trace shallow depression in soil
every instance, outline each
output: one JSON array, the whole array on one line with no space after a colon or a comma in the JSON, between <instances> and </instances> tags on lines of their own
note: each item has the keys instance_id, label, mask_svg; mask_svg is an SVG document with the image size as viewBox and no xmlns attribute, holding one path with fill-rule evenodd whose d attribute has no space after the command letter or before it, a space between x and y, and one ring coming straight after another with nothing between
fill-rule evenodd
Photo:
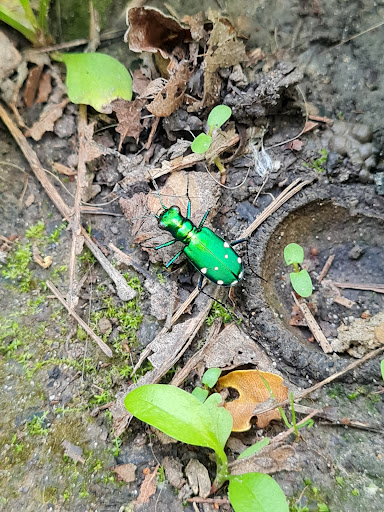
<instances>
[{"instance_id":1,"label":"shallow depression in soil","mask_svg":"<svg viewBox=\"0 0 384 512\"><path fill-rule=\"evenodd\" d=\"M361 313L367 308L372 315L384 309L384 295L366 291L347 289L341 290L343 296L355 302L355 306L351 310L337 304L329 305L331 301L325 299L322 290L322 286L318 284L317 278L329 256L334 253L335 258L326 278L336 282L365 283L384 283L384 224L382 220L362 215L351 215L348 210L329 201L313 201L290 214L277 227L270 238L263 263L263 275L267 281L264 285L266 300L289 329L305 344L317 348L315 344L308 343L307 338L311 335L307 329L289 326L293 302L291 294L292 289L289 280L289 273L294 269L285 265L283 254L284 247L293 241L303 247L305 255L304 266L308 266L314 286L314 295L307 300L317 302L319 309L319 319L337 328L346 316L360 317ZM360 246L362 255L357 259L352 259L349 254L356 245ZM318 255L314 257L310 253L311 248L318 249Z\"/></svg>"}]
</instances>

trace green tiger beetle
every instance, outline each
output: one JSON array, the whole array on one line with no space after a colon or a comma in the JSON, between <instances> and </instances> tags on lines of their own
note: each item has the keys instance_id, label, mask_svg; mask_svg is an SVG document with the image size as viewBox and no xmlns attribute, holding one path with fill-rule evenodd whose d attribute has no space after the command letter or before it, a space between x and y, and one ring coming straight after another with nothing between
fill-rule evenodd
<instances>
[{"instance_id":1,"label":"green tiger beetle","mask_svg":"<svg viewBox=\"0 0 384 512\"><path fill-rule=\"evenodd\" d=\"M191 201L187 192L188 202L186 218L182 215L178 206L173 206L166 208L162 202L160 194L158 190L161 205L164 210L160 215L156 215L160 228L166 230L172 235L173 239L156 247L156 250L172 245L178 241L182 242L185 246L166 265L167 269L183 252L191 263L201 274L197 289L201 290L204 277L217 285L227 287L235 286L243 277L244 271L242 260L232 247L247 240L242 239L229 243L204 225L210 210L205 213L198 226L195 226L191 220Z\"/></svg>"}]
</instances>

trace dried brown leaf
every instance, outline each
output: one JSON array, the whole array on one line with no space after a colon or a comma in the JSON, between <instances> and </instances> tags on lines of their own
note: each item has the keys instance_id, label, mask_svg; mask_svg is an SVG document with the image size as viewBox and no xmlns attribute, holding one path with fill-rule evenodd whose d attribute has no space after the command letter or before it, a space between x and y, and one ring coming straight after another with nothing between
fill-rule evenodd
<instances>
[{"instance_id":1,"label":"dried brown leaf","mask_svg":"<svg viewBox=\"0 0 384 512\"><path fill-rule=\"evenodd\" d=\"M129 27L124 37L125 42L128 42L130 50L136 52L141 52L145 51L153 53L159 51L164 58L168 58L172 50L191 37L190 31L181 26L178 21L171 17L165 15L160 11L154 8L146 7L138 7L128 9L128 18L127 22Z\"/></svg>"},{"instance_id":2,"label":"dried brown leaf","mask_svg":"<svg viewBox=\"0 0 384 512\"><path fill-rule=\"evenodd\" d=\"M134 137L137 143L143 127L141 123L141 111L145 104L145 100L137 98L133 101L129 101L121 99L117 99L111 103L113 110L116 114L119 123L115 130L121 135L118 149L120 152L123 141L127 137Z\"/></svg>"},{"instance_id":3,"label":"dried brown leaf","mask_svg":"<svg viewBox=\"0 0 384 512\"><path fill-rule=\"evenodd\" d=\"M137 466L131 463L126 463L128 464L124 464L116 466L110 469L113 471L117 474L118 478L118 480L128 483L134 482L136 478L135 474L137 467Z\"/></svg>"},{"instance_id":4,"label":"dried brown leaf","mask_svg":"<svg viewBox=\"0 0 384 512\"><path fill-rule=\"evenodd\" d=\"M295 449L293 446L274 443L263 448L257 453L248 458L238 460L231 465L231 474L235 475L239 475L252 472L260 472L268 474L272 474L281 471L301 471L299 470L295 456Z\"/></svg>"},{"instance_id":5,"label":"dried brown leaf","mask_svg":"<svg viewBox=\"0 0 384 512\"><path fill-rule=\"evenodd\" d=\"M32 249L33 259L40 267L41 267L45 269L50 267L53 261L51 256L47 256L43 258L42 258L39 250L35 242Z\"/></svg>"},{"instance_id":6,"label":"dried brown leaf","mask_svg":"<svg viewBox=\"0 0 384 512\"><path fill-rule=\"evenodd\" d=\"M42 137L47 131L53 131L54 127L54 124L62 115L65 107L69 101L69 99L66 99L61 102L57 104L50 104L45 107L41 115L39 120L24 134L28 137L32 137L35 141L39 141Z\"/></svg>"},{"instance_id":7,"label":"dried brown leaf","mask_svg":"<svg viewBox=\"0 0 384 512\"><path fill-rule=\"evenodd\" d=\"M66 440L62 441L62 445L65 449L65 454L73 460L77 462L81 462L83 464L86 462L82 456L83 452L82 448L77 446Z\"/></svg>"},{"instance_id":8,"label":"dried brown leaf","mask_svg":"<svg viewBox=\"0 0 384 512\"><path fill-rule=\"evenodd\" d=\"M160 465L157 465L151 474L150 470L146 475L143 482L140 488L140 493L137 500L136 499L136 503L148 503L151 496L156 493L156 482L157 472Z\"/></svg>"},{"instance_id":9,"label":"dried brown leaf","mask_svg":"<svg viewBox=\"0 0 384 512\"><path fill-rule=\"evenodd\" d=\"M174 74L165 86L163 90L157 94L152 102L146 108L157 117L169 117L173 112L179 108L183 101L187 83L191 75L187 61L182 61Z\"/></svg>"},{"instance_id":10,"label":"dried brown leaf","mask_svg":"<svg viewBox=\"0 0 384 512\"><path fill-rule=\"evenodd\" d=\"M150 82L150 79L146 76L143 73L140 69L138 69L134 71L133 76L133 82L132 87L133 91L141 97L143 96L143 94L147 87Z\"/></svg>"},{"instance_id":11,"label":"dried brown leaf","mask_svg":"<svg viewBox=\"0 0 384 512\"><path fill-rule=\"evenodd\" d=\"M38 104L47 102L49 96L52 90L51 80L51 76L50 71L46 71L48 72L43 73L40 80L38 92L36 102Z\"/></svg>"},{"instance_id":12,"label":"dried brown leaf","mask_svg":"<svg viewBox=\"0 0 384 512\"><path fill-rule=\"evenodd\" d=\"M225 402L224 407L231 413L234 422L233 427L233 431L239 432L249 430L251 426L250 420L253 416L253 412L256 406L262 404L270 399L271 395L266 384L270 387L277 402L281 402L288 398L288 389L283 383L283 378L275 374L267 372L262 372L258 370L239 370L230 373L225 376L220 378L218 382L219 388L233 388L239 393L239 397L231 402ZM257 418L257 426L262 429L269 424L272 419L280 419L280 412L276 409L265 413L259 414Z\"/></svg>"},{"instance_id":13,"label":"dried brown leaf","mask_svg":"<svg viewBox=\"0 0 384 512\"><path fill-rule=\"evenodd\" d=\"M207 37L207 32L204 27L205 18L203 13L200 12L192 16L186 15L182 18L182 21L190 26L191 36L194 41L199 41Z\"/></svg>"},{"instance_id":14,"label":"dried brown leaf","mask_svg":"<svg viewBox=\"0 0 384 512\"><path fill-rule=\"evenodd\" d=\"M211 488L211 483L208 471L206 467L196 459L191 459L186 467L185 472L189 482L194 494L199 496L203 498L207 498L209 496Z\"/></svg>"},{"instance_id":15,"label":"dried brown leaf","mask_svg":"<svg viewBox=\"0 0 384 512\"><path fill-rule=\"evenodd\" d=\"M29 108L34 104L37 90L39 85L41 75L43 70L43 66L41 65L30 69L26 83L24 94L24 99L25 105Z\"/></svg>"},{"instance_id":16,"label":"dried brown leaf","mask_svg":"<svg viewBox=\"0 0 384 512\"><path fill-rule=\"evenodd\" d=\"M303 129L302 134L303 134L316 128L319 126L319 123L311 121L307 121Z\"/></svg>"}]
</instances>

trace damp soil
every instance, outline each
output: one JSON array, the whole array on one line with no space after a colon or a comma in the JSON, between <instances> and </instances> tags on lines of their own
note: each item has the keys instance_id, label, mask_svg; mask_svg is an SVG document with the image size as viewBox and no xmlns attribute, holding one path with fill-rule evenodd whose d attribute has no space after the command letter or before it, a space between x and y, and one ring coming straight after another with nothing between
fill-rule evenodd
<instances>
[{"instance_id":1,"label":"damp soil","mask_svg":"<svg viewBox=\"0 0 384 512\"><path fill-rule=\"evenodd\" d=\"M384 90L382 55L384 33L380 27L337 47L332 46L382 21L384 2L290 1L242 2L226 6L237 27L250 34L249 47L261 47L267 56L265 68L283 60L295 63L303 76L299 84L312 110L337 122L331 127L323 124L306 136L302 150L271 146L299 133L305 121L296 102L302 101L299 93L268 119L270 128L264 143L276 165L258 199L254 199L263 180L252 170L245 184L234 190L223 190L213 225L227 240L233 240L281 191L283 186L298 177L310 179L313 183L270 217L253 235L243 255L249 262L243 282L235 289L235 305L244 318L244 329L266 352L287 381L304 388L347 366L353 359L346 354L326 355L309 339L309 330L289 326L291 300L281 252L288 241L302 244L315 285L315 296L320 317L334 336L340 324L351 322L365 311L372 315L383 310L383 295L344 289L343 295L356 303L350 311L323 299L315 278L330 254L336 255L328 276L335 281L384 283L384 193L379 184L384 168L382 146L384 125L379 106ZM162 481L147 505L133 507L144 478L143 471L169 456L186 465L191 458L199 458L214 476L214 466L208 450L165 443L149 428L135 420L121 438L114 438L110 414L103 408L124 385L131 360L120 346L112 361L106 359L80 331L46 289L45 280L50 279L62 290L66 290L71 238L60 217L33 176L4 126L0 126L0 159L22 167L26 172L2 164L0 180L0 236L17 235L25 265L19 265L20 275L12 281L0 275L0 330L2 345L0 364L1 407L0 432L0 510L95 512L161 511L193 511L192 506L181 501L171 484ZM371 431L317 421L314 428L302 430L302 440L297 444L296 471L274 475L291 502L291 511L306 510L339 512L384 511L384 441L379 429L384 417L383 395L379 393L380 374L378 357L311 396L303 405L334 408L340 418L351 418L372 427ZM123 306L104 271L86 253L81 262L81 275L87 275L80 296L79 313L97 330L106 318L109 341L117 347L121 325L115 318ZM117 203L111 204L110 215L85 216L85 224L103 248L111 241L150 271L168 277L159 265L148 264L148 256L133 241L132 232ZM137 300L127 311L131 324L126 328L135 360L164 324L151 313L150 294L142 289ZM48 133L33 147L46 167L52 160L70 164L77 150L73 132ZM114 158L107 157L95 170L94 183L102 187L97 202L103 202L121 176ZM228 186L241 184L250 160L239 158L228 165ZM250 432L234 436L249 445L262 435L273 436L284 429L277 421L262 432L253 426ZM138 57L116 41L102 48L129 65L138 63ZM112 467L128 463L136 464L136 480L130 484L118 482ZM174 275L188 292L198 280L191 268L182 265ZM32 258L32 244L36 243L42 255L51 255L54 264L43 270ZM81 448L84 464L64 455L64 439ZM195 2L174 1L171 6L181 16L196 12ZM69 105L64 113L68 123L77 120L77 109ZM26 186L25 196L35 196L28 208L19 201ZM127 279L138 279L143 289L143 278L129 268ZM99 135L99 141L118 145L113 136ZM363 250L357 260L349 256L356 244ZM216 2L203 2L198 8L218 7ZM141 183L126 195L148 189ZM109 28L124 27L123 12L118 22ZM28 234L42 221L44 230ZM111 6L105 2L105 12L111 21ZM316 247L319 255L310 259L310 248ZM327 153L326 161L318 163L324 149ZM64 40L71 33L64 22ZM73 194L75 185L69 181L65 184ZM207 504L199 510L215 510ZM221 506L221 511L231 511L230 506ZM207 334L203 329L197 343ZM8 257L15 258L15 246ZM161 2L152 4L166 10Z\"/></svg>"}]
</instances>

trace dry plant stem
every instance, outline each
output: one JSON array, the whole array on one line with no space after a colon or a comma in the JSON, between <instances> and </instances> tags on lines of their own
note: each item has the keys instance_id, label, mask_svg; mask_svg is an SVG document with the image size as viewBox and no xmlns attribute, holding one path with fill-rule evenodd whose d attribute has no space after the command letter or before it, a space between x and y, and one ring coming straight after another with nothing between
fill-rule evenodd
<instances>
[{"instance_id":1,"label":"dry plant stem","mask_svg":"<svg viewBox=\"0 0 384 512\"><path fill-rule=\"evenodd\" d=\"M335 256L334 254L333 254L329 256L322 270L319 275L318 280L319 284L322 281L327 274L334 260Z\"/></svg>"},{"instance_id":2,"label":"dry plant stem","mask_svg":"<svg viewBox=\"0 0 384 512\"><path fill-rule=\"evenodd\" d=\"M163 336L170 328L179 318L193 301L200 292L197 286L194 291L190 294L187 300L183 303L172 317L169 327L164 327L157 336ZM139 359L132 372L132 377L140 367L144 360L150 355L151 351L151 347L146 347L142 352ZM206 279L204 280L203 285L204 287ZM209 309L207 313L208 315Z\"/></svg>"},{"instance_id":3,"label":"dry plant stem","mask_svg":"<svg viewBox=\"0 0 384 512\"><path fill-rule=\"evenodd\" d=\"M195 497L191 498L187 498L186 502L195 503L201 503L222 504L229 504L230 502L228 498L208 498Z\"/></svg>"},{"instance_id":4,"label":"dry plant stem","mask_svg":"<svg viewBox=\"0 0 384 512\"><path fill-rule=\"evenodd\" d=\"M334 285L339 288L346 289L353 289L371 291L378 293L384 293L384 284L365 283L357 284L359 283L339 282L333 282Z\"/></svg>"},{"instance_id":5,"label":"dry plant stem","mask_svg":"<svg viewBox=\"0 0 384 512\"><path fill-rule=\"evenodd\" d=\"M77 178L72 220L71 224L72 230L72 241L69 266L69 274L68 305L71 311L76 307L78 300L77 294L76 269L76 256L81 253L83 246L84 240L81 236L81 202L84 189L86 185L85 180L86 173L85 154L85 132L87 125L87 106L82 104L79 107L78 136L79 138L79 157Z\"/></svg>"},{"instance_id":6,"label":"dry plant stem","mask_svg":"<svg viewBox=\"0 0 384 512\"><path fill-rule=\"evenodd\" d=\"M54 294L56 298L60 301L67 310L73 317L82 328L98 345L103 352L109 357L112 357L112 350L106 345L102 339L93 332L90 328L75 312L71 310L64 297L60 293L58 289L49 281L47 281L46 284Z\"/></svg>"},{"instance_id":7,"label":"dry plant stem","mask_svg":"<svg viewBox=\"0 0 384 512\"><path fill-rule=\"evenodd\" d=\"M334 351L326 338L320 327L310 311L306 302L299 302L296 298L295 294L292 292L291 294L296 304L304 315L304 318L307 323L308 327L312 333L314 337L318 342L325 353L331 353Z\"/></svg>"},{"instance_id":8,"label":"dry plant stem","mask_svg":"<svg viewBox=\"0 0 384 512\"><path fill-rule=\"evenodd\" d=\"M193 153L185 157L179 157L169 161L162 162L161 168L155 168L150 170L147 174L147 180L150 181L159 177L166 174L184 169L193 166L198 163L205 161L205 154L199 154ZM226 146L221 147L218 152L218 155L239 142L239 135L235 135L233 138L226 142Z\"/></svg>"},{"instance_id":9,"label":"dry plant stem","mask_svg":"<svg viewBox=\"0 0 384 512\"><path fill-rule=\"evenodd\" d=\"M155 118L153 121L150 133L147 141L145 145L145 148L148 150L151 146L159 123L160 119L159 117L155 117Z\"/></svg>"},{"instance_id":10,"label":"dry plant stem","mask_svg":"<svg viewBox=\"0 0 384 512\"><path fill-rule=\"evenodd\" d=\"M326 410L320 410L316 415L316 417L326 420L326 421L338 426L347 426L353 428L379 433L383 433L384 426L375 426L347 418L341 418L337 419L329 415ZM309 407L294 403L294 408L296 413L307 414L311 413L314 409ZM325 422L321 422L325 424Z\"/></svg>"},{"instance_id":11,"label":"dry plant stem","mask_svg":"<svg viewBox=\"0 0 384 512\"><path fill-rule=\"evenodd\" d=\"M320 388L361 365L367 361L379 355L384 351L384 347L379 347L379 348L371 352L360 359L353 362L341 371L334 374L328 377L322 381L309 388L306 389L300 393L297 394L294 398L295 401L298 401ZM253 415L255 415L271 411L279 407L285 406L290 403L290 399L286 400L264 409L258 408L253 411Z\"/></svg>"},{"instance_id":12,"label":"dry plant stem","mask_svg":"<svg viewBox=\"0 0 384 512\"><path fill-rule=\"evenodd\" d=\"M71 210L67 205L49 180L36 154L23 134L13 121L1 103L0 104L0 116L23 153L31 168L35 176L42 186L50 199L63 217L68 220L71 227ZM118 296L123 300L130 300L137 294L126 282L123 276L112 267L108 260L97 246L92 240L84 228L81 228L81 232L87 246L109 276L115 283Z\"/></svg>"},{"instance_id":13,"label":"dry plant stem","mask_svg":"<svg viewBox=\"0 0 384 512\"><path fill-rule=\"evenodd\" d=\"M176 386L180 386L187 378L192 371L196 368L198 363L202 361L207 351L210 347L212 343L216 340L218 334L221 328L222 322L222 318L217 318L212 325L206 342L203 348L196 353L188 361L186 365L182 368L180 368L174 376L170 384Z\"/></svg>"},{"instance_id":14,"label":"dry plant stem","mask_svg":"<svg viewBox=\"0 0 384 512\"><path fill-rule=\"evenodd\" d=\"M123 263L127 266L133 267L146 278L150 279L158 283L160 283L155 276L151 273L140 267L130 256L118 249L112 242L107 245L115 254L116 257L119 262Z\"/></svg>"},{"instance_id":15,"label":"dry plant stem","mask_svg":"<svg viewBox=\"0 0 384 512\"><path fill-rule=\"evenodd\" d=\"M243 233L241 233L240 238L247 238L272 214L294 195L307 185L311 183L311 181L307 180L302 183L299 177L287 187L283 191L257 218L253 221Z\"/></svg>"}]
</instances>

